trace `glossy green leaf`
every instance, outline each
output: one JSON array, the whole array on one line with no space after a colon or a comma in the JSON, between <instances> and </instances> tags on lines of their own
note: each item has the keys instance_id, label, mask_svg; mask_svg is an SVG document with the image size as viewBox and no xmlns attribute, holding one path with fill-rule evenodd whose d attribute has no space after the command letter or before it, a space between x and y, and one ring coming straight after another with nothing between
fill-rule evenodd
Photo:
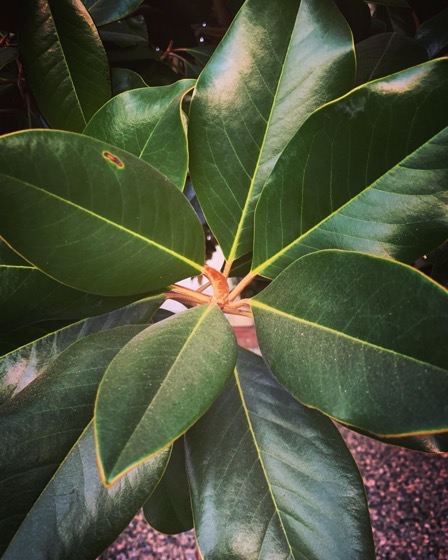
<instances>
[{"instance_id":1,"label":"glossy green leaf","mask_svg":"<svg viewBox=\"0 0 448 560\"><path fill-rule=\"evenodd\" d=\"M143 16L138 16L115 22L102 27L99 31L100 39L110 47L111 45L122 48L127 48L139 45L148 48L148 44L149 40L147 27Z\"/></svg>"},{"instance_id":2,"label":"glossy green leaf","mask_svg":"<svg viewBox=\"0 0 448 560\"><path fill-rule=\"evenodd\" d=\"M163 174L180 189L184 187L187 173L188 157L185 117L182 112L181 103L185 94L194 87L194 80L181 80L169 86L139 89L123 93L113 98L94 116L83 133L130 152L150 164Z\"/></svg>"},{"instance_id":3,"label":"glossy green leaf","mask_svg":"<svg viewBox=\"0 0 448 560\"><path fill-rule=\"evenodd\" d=\"M184 438L179 438L173 445L169 462L163 476L156 489L145 503L143 509L144 514L146 519L151 526L158 531L167 534L176 534L191 530L194 524L193 523L190 494L186 471Z\"/></svg>"},{"instance_id":4,"label":"glossy green leaf","mask_svg":"<svg viewBox=\"0 0 448 560\"><path fill-rule=\"evenodd\" d=\"M84 320L50 334L0 358L0 402L10 398L18 393L31 382L42 374L57 357L72 344L89 335L122 325L147 325L163 300L163 296L153 296L112 312Z\"/></svg>"},{"instance_id":5,"label":"glossy green leaf","mask_svg":"<svg viewBox=\"0 0 448 560\"><path fill-rule=\"evenodd\" d=\"M13 331L1 332L0 330L0 356L5 355L21 347L69 325L73 323L73 320L49 320L21 327Z\"/></svg>"},{"instance_id":6,"label":"glossy green leaf","mask_svg":"<svg viewBox=\"0 0 448 560\"><path fill-rule=\"evenodd\" d=\"M94 402L98 385L109 363L124 345L142 330L145 326L125 326L91 335L73 344L58 356L41 375L0 408L0 421L2 428L0 436L2 452L0 458L0 493L2 497L0 509L1 545L4 549L54 474L63 462L81 434L92 419Z\"/></svg>"},{"instance_id":7,"label":"glossy green leaf","mask_svg":"<svg viewBox=\"0 0 448 560\"><path fill-rule=\"evenodd\" d=\"M264 183L283 149L309 114L322 104L343 94L352 87L354 79L354 56L351 32L345 20L333 3L314 0L281 0L277 3L263 0L247 0L199 78L191 106L189 129L191 177L205 216L227 259L231 261L252 250L254 208Z\"/></svg>"},{"instance_id":8,"label":"glossy green leaf","mask_svg":"<svg viewBox=\"0 0 448 560\"><path fill-rule=\"evenodd\" d=\"M90 294L70 288L53 280L32 266L0 264L0 333L9 332L37 322L52 320L77 320L107 312L131 303L135 297L104 297Z\"/></svg>"},{"instance_id":9,"label":"glossy green leaf","mask_svg":"<svg viewBox=\"0 0 448 560\"><path fill-rule=\"evenodd\" d=\"M351 428L360 433L368 436L383 443L426 453L436 454L448 452L448 432L437 433L433 434L425 434L402 437L383 437L368 433L352 427Z\"/></svg>"},{"instance_id":10,"label":"glossy green leaf","mask_svg":"<svg viewBox=\"0 0 448 560\"><path fill-rule=\"evenodd\" d=\"M421 65L363 86L314 113L288 145L266 185L257 208L253 270L272 278L300 256L319 249L336 248L361 251L410 262L439 245L448 235L447 188L448 167L444 163L448 158L448 98L448 58Z\"/></svg>"},{"instance_id":11,"label":"glossy green leaf","mask_svg":"<svg viewBox=\"0 0 448 560\"><path fill-rule=\"evenodd\" d=\"M229 275L231 277L242 277L249 273L251 268L252 260L252 252L245 255L234 261L231 269Z\"/></svg>"},{"instance_id":12,"label":"glossy green leaf","mask_svg":"<svg viewBox=\"0 0 448 560\"><path fill-rule=\"evenodd\" d=\"M447 54L448 44L448 6L438 14L423 23L417 31L416 38L427 50L429 58L434 58L443 54Z\"/></svg>"},{"instance_id":13,"label":"glossy green leaf","mask_svg":"<svg viewBox=\"0 0 448 560\"><path fill-rule=\"evenodd\" d=\"M356 45L357 64L356 85L362 84L408 68L424 62L428 59L426 49L416 41L399 33L379 33L361 42Z\"/></svg>"},{"instance_id":14,"label":"glossy green leaf","mask_svg":"<svg viewBox=\"0 0 448 560\"><path fill-rule=\"evenodd\" d=\"M94 139L72 133L40 130L17 133L0 138L0 194L2 201L0 212L0 235L20 254L33 264L57 280L77 289L102 295L121 296L148 292L160 289L179 279L201 272L204 256L204 239L201 225L192 208L177 188L155 169L133 155Z\"/></svg>"},{"instance_id":15,"label":"glossy green leaf","mask_svg":"<svg viewBox=\"0 0 448 560\"><path fill-rule=\"evenodd\" d=\"M252 301L252 306L260 348L275 375L286 388L305 404L313 407L346 424L383 436L400 436L442 432L448 429L446 402L448 391L448 323L448 292L414 269L392 261L359 253L331 250L313 253L297 260Z\"/></svg>"},{"instance_id":16,"label":"glossy green leaf","mask_svg":"<svg viewBox=\"0 0 448 560\"><path fill-rule=\"evenodd\" d=\"M0 265L16 265L29 266L29 263L23 259L14 251L0 238Z\"/></svg>"},{"instance_id":17,"label":"glossy green leaf","mask_svg":"<svg viewBox=\"0 0 448 560\"><path fill-rule=\"evenodd\" d=\"M83 4L85 5L94 21L97 26L102 26L121 19L132 13L139 7L143 0L82 0Z\"/></svg>"},{"instance_id":18,"label":"glossy green leaf","mask_svg":"<svg viewBox=\"0 0 448 560\"><path fill-rule=\"evenodd\" d=\"M21 7L21 17L23 21L23 28L20 37L20 51L27 82L36 100L40 110L52 127L81 132L91 117L110 97L109 69L106 55L97 31L82 3L75 0L25 0Z\"/></svg>"},{"instance_id":19,"label":"glossy green leaf","mask_svg":"<svg viewBox=\"0 0 448 560\"><path fill-rule=\"evenodd\" d=\"M134 72L131 70L123 68L111 68L112 93L114 96L124 92L138 88L147 87L147 85L138 73Z\"/></svg>"},{"instance_id":20,"label":"glossy green leaf","mask_svg":"<svg viewBox=\"0 0 448 560\"><path fill-rule=\"evenodd\" d=\"M52 558L95 560L101 552L113 542L127 526L140 508L145 498L153 491L162 475L168 456L168 451L163 451L125 477L115 487L107 489L101 483L96 462L93 428L89 427L70 452L38 499L18 530L13 540L3 556L3 560L16 560L20 558L33 558L33 560L45 560Z\"/></svg>"},{"instance_id":21,"label":"glossy green leaf","mask_svg":"<svg viewBox=\"0 0 448 560\"><path fill-rule=\"evenodd\" d=\"M228 322L219 308L212 304L197 307L151 326L125 346L109 366L100 385L95 411L95 427L100 465L106 484L112 484L127 471L169 444L185 432L209 407L222 390L235 365L236 344L234 334Z\"/></svg>"},{"instance_id":22,"label":"glossy green leaf","mask_svg":"<svg viewBox=\"0 0 448 560\"><path fill-rule=\"evenodd\" d=\"M199 547L205 559L237 558L246 560L265 559L374 559L374 551L366 501L360 475L355 464L340 435L329 419L297 402L272 377L260 357L241 349L234 377L224 392L208 412L186 435L187 465L192 494L195 523Z\"/></svg>"}]
</instances>

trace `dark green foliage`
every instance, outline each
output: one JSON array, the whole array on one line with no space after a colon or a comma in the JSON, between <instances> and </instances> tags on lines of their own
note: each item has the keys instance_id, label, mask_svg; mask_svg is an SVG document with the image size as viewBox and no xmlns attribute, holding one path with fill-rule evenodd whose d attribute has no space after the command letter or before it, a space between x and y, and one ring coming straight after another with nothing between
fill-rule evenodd
<instances>
[{"instance_id":1,"label":"dark green foliage","mask_svg":"<svg viewBox=\"0 0 448 560\"><path fill-rule=\"evenodd\" d=\"M323 0L127 1L26 0L21 11L9 0L0 6L0 114L4 115L0 144L0 370L0 547L5 559L94 559L116 538L140 507L155 529L174 534L194 527L204 559L373 560L375 556L366 500L359 472L331 419L385 442L430 452L447 451L448 185L448 81L446 1L436 9L419 1L389 0L370 7L361 0ZM226 314L253 318L263 358L238 348ZM220 273L204 264L218 241L226 258ZM194 275L207 277L212 289L196 291L178 283ZM171 298L189 308L175 316L157 308Z\"/></svg>"}]
</instances>

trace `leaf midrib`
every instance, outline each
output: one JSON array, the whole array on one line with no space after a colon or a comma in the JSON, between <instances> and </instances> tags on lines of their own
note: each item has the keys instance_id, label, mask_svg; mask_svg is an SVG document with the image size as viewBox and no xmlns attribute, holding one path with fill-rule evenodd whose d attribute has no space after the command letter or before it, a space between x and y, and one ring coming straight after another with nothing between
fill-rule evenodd
<instances>
[{"instance_id":1,"label":"leaf midrib","mask_svg":"<svg viewBox=\"0 0 448 560\"><path fill-rule=\"evenodd\" d=\"M192 339L193 339L197 331L204 320L215 306L212 304L205 307L203 314L199 318L181 348L175 359L171 365L167 373L164 377L159 387L147 406L141 417L133 429L131 435L127 438L127 442L117 457L114 463L114 467L109 471L113 473L118 463L119 464L122 457L131 443L131 441L136 432L144 420L148 411L154 404L163 387L165 386L167 380L172 373ZM146 455L143 458L132 464L133 468L146 459ZM115 477L108 482L111 484L115 478L120 475L115 474ZM166 445L171 445L171 441ZM151 454L153 455L157 452L157 451Z\"/></svg>"},{"instance_id":2,"label":"leaf midrib","mask_svg":"<svg viewBox=\"0 0 448 560\"><path fill-rule=\"evenodd\" d=\"M287 254L289 250L305 241L307 237L311 235L314 231L319 229L327 222L342 212L346 208L359 199L365 194L371 190L375 190L389 194L396 194L405 195L408 193L395 193L392 191L384 191L384 189L378 189L377 185L392 173L402 168L410 169L404 164L410 159L418 155L418 152L428 147L439 135L448 132L448 127L444 127L416 149L407 155L374 181L368 185L356 195L350 199L318 223L305 232L301 234L272 256L267 259L252 270L252 274L262 274L264 269L274 264L278 259ZM416 196L418 195L408 194L408 196ZM433 169L428 169L429 172L434 171ZM447 169L447 166L441 169ZM423 196L420 193L418 196Z\"/></svg>"},{"instance_id":3,"label":"leaf midrib","mask_svg":"<svg viewBox=\"0 0 448 560\"><path fill-rule=\"evenodd\" d=\"M164 118L166 114L171 108L173 105L177 106L177 98L180 97L180 102L190 90L194 88L194 84L189 87L187 87L182 91L177 93L175 97L170 100L161 116L158 117L156 122L154 126L144 144L143 148L142 148L138 157L143 160L143 155L148 146L148 144ZM179 116L182 120L182 111L181 106L179 101ZM184 133L184 139L186 136L184 131ZM182 127L183 131L184 129L183 125Z\"/></svg>"},{"instance_id":4,"label":"leaf midrib","mask_svg":"<svg viewBox=\"0 0 448 560\"><path fill-rule=\"evenodd\" d=\"M262 470L265 481L267 485L270 496L283 533L292 558L295 559L294 553L285 528L283 522L280 510L277 503L265 466L261 452L251 420L249 411L239 377L238 366L235 366L234 375L237 387L249 429L257 455L260 466Z\"/></svg>"},{"instance_id":5,"label":"leaf midrib","mask_svg":"<svg viewBox=\"0 0 448 560\"><path fill-rule=\"evenodd\" d=\"M50 198L53 198L76 209L80 212L84 212L90 216L105 223L109 226L119 230L156 248L171 255L187 264L202 273L202 266L198 264L177 252L135 232L121 225L111 221L104 217L88 209L48 191L21 179L16 178L0 171L0 175L9 179L15 182L19 182L27 187L35 190Z\"/></svg>"},{"instance_id":6,"label":"leaf midrib","mask_svg":"<svg viewBox=\"0 0 448 560\"><path fill-rule=\"evenodd\" d=\"M249 187L247 195L240 219L238 223L237 229L227 261L232 262L236 259L237 250L239 245L240 239L244 224L248 215L248 208L252 201L252 195L258 175L260 167L260 162L264 153L264 149L267 142L278 95L281 87L286 66L286 61L290 52L291 47L293 40L295 26L294 22L291 32L288 44L283 61L276 89L273 98L272 103L263 138L259 151L258 157L255 165L253 175ZM296 14L295 23L297 20L297 16ZM253 215L255 212L254 208Z\"/></svg>"},{"instance_id":7,"label":"leaf midrib","mask_svg":"<svg viewBox=\"0 0 448 560\"><path fill-rule=\"evenodd\" d=\"M281 316L293 321L298 322L329 333L337 337L344 338L363 346L372 348L381 352L399 357L401 359L406 360L427 368L429 367L446 375L448 374L447 370L434 364L420 360L412 356L406 355L394 350L377 345L368 341L363 340L321 324L310 321L290 314L253 299L252 301L252 305L261 309Z\"/></svg>"},{"instance_id":8,"label":"leaf midrib","mask_svg":"<svg viewBox=\"0 0 448 560\"><path fill-rule=\"evenodd\" d=\"M31 514L39 502L43 495L44 496L47 489L61 470L72 454L79 446L81 440L93 423L93 419L91 419L86 426L65 456L62 461L58 464L58 468L57 468L40 493L36 498L33 503L33 504L25 516L15 532L14 535L9 542L5 551L5 555L13 542L20 533L23 525L28 518Z\"/></svg>"},{"instance_id":9,"label":"leaf midrib","mask_svg":"<svg viewBox=\"0 0 448 560\"><path fill-rule=\"evenodd\" d=\"M0 264L0 269L22 269L37 270L36 267L27 265L16 265L4 264Z\"/></svg>"},{"instance_id":10,"label":"leaf midrib","mask_svg":"<svg viewBox=\"0 0 448 560\"><path fill-rule=\"evenodd\" d=\"M62 57L63 62L66 68L68 78L72 86L72 90L74 94L77 106L78 106L81 116L85 126L87 122L80 100L75 85L65 53L60 37L52 10L49 1L46 2L51 19L56 37Z\"/></svg>"}]
</instances>

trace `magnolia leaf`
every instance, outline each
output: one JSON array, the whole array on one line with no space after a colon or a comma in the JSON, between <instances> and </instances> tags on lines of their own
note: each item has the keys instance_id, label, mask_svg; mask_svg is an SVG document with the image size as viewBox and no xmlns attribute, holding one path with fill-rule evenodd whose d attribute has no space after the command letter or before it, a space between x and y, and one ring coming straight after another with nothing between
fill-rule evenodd
<instances>
[{"instance_id":1,"label":"magnolia leaf","mask_svg":"<svg viewBox=\"0 0 448 560\"><path fill-rule=\"evenodd\" d=\"M425 49L416 41L400 33L380 33L356 44L357 65L356 84L359 85L374 80L419 64L427 61L428 57Z\"/></svg>"},{"instance_id":2,"label":"magnolia leaf","mask_svg":"<svg viewBox=\"0 0 448 560\"><path fill-rule=\"evenodd\" d=\"M96 113L83 133L130 152L150 164L163 174L180 189L184 187L187 173L188 157L185 120L181 107L182 100L186 93L194 87L195 80L181 80L172 85L134 90L120 94L112 99Z\"/></svg>"},{"instance_id":3,"label":"magnolia leaf","mask_svg":"<svg viewBox=\"0 0 448 560\"><path fill-rule=\"evenodd\" d=\"M22 32L20 36L20 51L27 82L43 115L52 127L81 132L91 117L110 97L109 68L106 55L97 31L88 13L80 1L73 0L25 0L21 7Z\"/></svg>"},{"instance_id":4,"label":"magnolia leaf","mask_svg":"<svg viewBox=\"0 0 448 560\"><path fill-rule=\"evenodd\" d=\"M0 212L0 235L21 255L48 275L67 285L86 292L112 296L124 296L158 290L177 280L201 272L204 256L204 238L201 225L194 211L179 190L155 169L133 155L94 139L67 132L40 130L20 132L3 137L0 141L0 194L2 201Z\"/></svg>"},{"instance_id":5,"label":"magnolia leaf","mask_svg":"<svg viewBox=\"0 0 448 560\"><path fill-rule=\"evenodd\" d=\"M23 259L8 246L4 241L0 239L0 265L16 265L29 266L29 263Z\"/></svg>"},{"instance_id":6,"label":"magnolia leaf","mask_svg":"<svg viewBox=\"0 0 448 560\"><path fill-rule=\"evenodd\" d=\"M108 364L123 346L144 328L144 326L124 326L90 335L73 344L63 352L47 367L46 371L0 408L0 420L2 427L0 436L2 453L0 457L0 493L2 497L0 508L1 546L6 546L54 474L64 461L78 438L92 419L95 396L99 383ZM86 516L90 507L87 503ZM92 455L93 466L96 461Z\"/></svg>"},{"instance_id":7,"label":"magnolia leaf","mask_svg":"<svg viewBox=\"0 0 448 560\"><path fill-rule=\"evenodd\" d=\"M0 334L9 333L19 328L38 322L52 320L76 320L110 311L130 303L136 297L104 297L90 294L76 290L55 281L30 265L14 265L0 264L0 305L2 312L0 318Z\"/></svg>"},{"instance_id":8,"label":"magnolia leaf","mask_svg":"<svg viewBox=\"0 0 448 560\"><path fill-rule=\"evenodd\" d=\"M147 87L147 85L139 74L128 69L122 68L111 68L112 94L115 96L121 93L131 90L140 88Z\"/></svg>"},{"instance_id":9,"label":"magnolia leaf","mask_svg":"<svg viewBox=\"0 0 448 560\"><path fill-rule=\"evenodd\" d=\"M12 352L0 358L0 403L14 396L43 373L48 367L64 350L77 341L89 335L119 326L130 325L147 325L163 301L163 296L153 296L112 312L96 317L92 317L61 329Z\"/></svg>"},{"instance_id":10,"label":"magnolia leaf","mask_svg":"<svg viewBox=\"0 0 448 560\"><path fill-rule=\"evenodd\" d=\"M186 471L185 460L185 453L184 438L179 438L173 445L169 463L156 489L145 503L143 509L144 514L146 519L151 526L158 531L167 534L176 534L191 530L194 525L192 515L190 494Z\"/></svg>"},{"instance_id":11,"label":"magnolia leaf","mask_svg":"<svg viewBox=\"0 0 448 560\"><path fill-rule=\"evenodd\" d=\"M93 428L89 425L84 434L70 451L37 500L18 530L2 560L15 560L19 558L33 558L33 560L46 560L50 557L55 558L93 560L116 539L127 526L138 511L146 497L151 494L161 477L169 454L169 450L163 451L127 475L112 488L105 488L101 483L96 462Z\"/></svg>"},{"instance_id":12,"label":"magnolia leaf","mask_svg":"<svg viewBox=\"0 0 448 560\"><path fill-rule=\"evenodd\" d=\"M351 427L351 429L386 444L398 446L404 448L427 453L436 454L448 452L448 432L444 432L431 434L425 434L400 437L383 437L373 434Z\"/></svg>"},{"instance_id":13,"label":"magnolia leaf","mask_svg":"<svg viewBox=\"0 0 448 560\"><path fill-rule=\"evenodd\" d=\"M272 377L260 357L241 350L234 376L225 391L207 413L186 435L187 465L192 494L196 533L202 556L208 559L239 558L247 560L264 559L316 559L367 560L375 557L367 506L361 478L355 463L337 430L329 419L297 402Z\"/></svg>"},{"instance_id":14,"label":"magnolia leaf","mask_svg":"<svg viewBox=\"0 0 448 560\"><path fill-rule=\"evenodd\" d=\"M123 20L112 23L102 27L98 32L103 43L107 43L110 48L111 45L123 48L127 48L139 45L147 48L149 40L148 35L148 31L144 17L142 15L135 17L127 18Z\"/></svg>"},{"instance_id":15,"label":"magnolia leaf","mask_svg":"<svg viewBox=\"0 0 448 560\"><path fill-rule=\"evenodd\" d=\"M94 21L97 26L102 26L112 22L120 20L133 12L139 7L143 0L121 0L117 2L117 0L81 0L89 12Z\"/></svg>"},{"instance_id":16,"label":"magnolia leaf","mask_svg":"<svg viewBox=\"0 0 448 560\"><path fill-rule=\"evenodd\" d=\"M300 256L319 249L334 248L362 251L406 262L411 262L440 244L448 235L447 190L448 166L443 164L448 158L448 115L448 59L440 59L415 67L363 86L314 113L288 145L266 185L257 208L253 272L273 278Z\"/></svg>"},{"instance_id":17,"label":"magnolia leaf","mask_svg":"<svg viewBox=\"0 0 448 560\"><path fill-rule=\"evenodd\" d=\"M206 411L222 390L235 365L236 343L232 329L218 306L211 304L194 308L149 327L127 344L110 364L100 385L95 411L95 427L100 468L106 485L111 485L126 472L171 443L188 429Z\"/></svg>"},{"instance_id":18,"label":"magnolia leaf","mask_svg":"<svg viewBox=\"0 0 448 560\"><path fill-rule=\"evenodd\" d=\"M13 331L0 332L0 356L8 354L21 347L39 339L62 328L66 327L71 324L74 320L51 320L49 321L44 321L21 327Z\"/></svg>"},{"instance_id":19,"label":"magnolia leaf","mask_svg":"<svg viewBox=\"0 0 448 560\"><path fill-rule=\"evenodd\" d=\"M418 271L405 265L365 254L333 250L311 253L296 261L280 275L260 294L253 299L252 306L260 348L276 377L296 398L345 424L382 436L403 436L443 432L448 430L446 399L448 392L448 324L448 292Z\"/></svg>"},{"instance_id":20,"label":"magnolia leaf","mask_svg":"<svg viewBox=\"0 0 448 560\"><path fill-rule=\"evenodd\" d=\"M252 252L245 255L234 261L234 262L231 268L229 276L234 277L242 277L249 273L251 269L252 259Z\"/></svg>"},{"instance_id":21,"label":"magnolia leaf","mask_svg":"<svg viewBox=\"0 0 448 560\"><path fill-rule=\"evenodd\" d=\"M189 130L191 177L207 221L229 262L251 251L254 208L264 183L283 149L309 114L321 105L349 90L353 86L355 67L352 36L347 23L333 3L316 0L281 0L277 3L263 0L247 0L199 78L191 106Z\"/></svg>"},{"instance_id":22,"label":"magnolia leaf","mask_svg":"<svg viewBox=\"0 0 448 560\"><path fill-rule=\"evenodd\" d=\"M448 7L447 7L435 16L424 22L418 29L415 38L426 48L429 58L433 58L447 53L448 45Z\"/></svg>"}]
</instances>

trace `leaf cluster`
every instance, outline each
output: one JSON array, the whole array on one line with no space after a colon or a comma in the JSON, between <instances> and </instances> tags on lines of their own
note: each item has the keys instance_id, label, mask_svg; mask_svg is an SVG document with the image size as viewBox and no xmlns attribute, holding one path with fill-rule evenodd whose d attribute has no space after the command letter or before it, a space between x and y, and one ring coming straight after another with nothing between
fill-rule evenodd
<instances>
[{"instance_id":1,"label":"leaf cluster","mask_svg":"<svg viewBox=\"0 0 448 560\"><path fill-rule=\"evenodd\" d=\"M8 118L0 142L0 428L0 549L6 558L94 558L115 539L141 506L154 528L172 534L195 528L203 558L257 558L374 559L374 549L362 478L333 421L382 441L427 452L447 452L448 345L448 165L448 7L429 10L419 1L389 0L369 5L361 0L261 0L201 2L24 0L21 13L5 2L0 47L0 101ZM228 316L253 320L262 357L238 347ZM210 244L218 243L225 257L221 271L205 263ZM159 307L169 299L186 307L174 316ZM196 275L206 282L196 290L182 281Z\"/></svg>"}]
</instances>

